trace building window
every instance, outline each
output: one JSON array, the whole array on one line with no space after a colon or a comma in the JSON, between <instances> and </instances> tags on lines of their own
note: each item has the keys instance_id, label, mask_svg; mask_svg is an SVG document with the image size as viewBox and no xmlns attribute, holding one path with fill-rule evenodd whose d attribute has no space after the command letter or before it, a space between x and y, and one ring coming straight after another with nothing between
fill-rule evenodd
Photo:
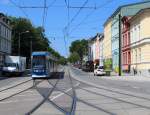
<instances>
[{"instance_id":1,"label":"building window","mask_svg":"<svg viewBox=\"0 0 150 115\"><path fill-rule=\"evenodd\" d=\"M129 51L128 53L128 64L132 63L131 62L131 55Z\"/></svg>"},{"instance_id":2,"label":"building window","mask_svg":"<svg viewBox=\"0 0 150 115\"><path fill-rule=\"evenodd\" d=\"M134 54L133 53L133 49L131 52L131 59L132 65L134 63L133 60Z\"/></svg>"},{"instance_id":3,"label":"building window","mask_svg":"<svg viewBox=\"0 0 150 115\"><path fill-rule=\"evenodd\" d=\"M141 63L141 48L139 48L139 63Z\"/></svg>"},{"instance_id":4,"label":"building window","mask_svg":"<svg viewBox=\"0 0 150 115\"><path fill-rule=\"evenodd\" d=\"M137 28L138 28L138 40L140 40L140 23Z\"/></svg>"},{"instance_id":5,"label":"building window","mask_svg":"<svg viewBox=\"0 0 150 115\"><path fill-rule=\"evenodd\" d=\"M127 44L127 34L125 34L125 47Z\"/></svg>"},{"instance_id":6,"label":"building window","mask_svg":"<svg viewBox=\"0 0 150 115\"><path fill-rule=\"evenodd\" d=\"M134 30L134 39L133 37L135 43L137 40L137 30L135 25Z\"/></svg>"},{"instance_id":7,"label":"building window","mask_svg":"<svg viewBox=\"0 0 150 115\"><path fill-rule=\"evenodd\" d=\"M130 43L130 32L128 32L128 46Z\"/></svg>"},{"instance_id":8,"label":"building window","mask_svg":"<svg viewBox=\"0 0 150 115\"><path fill-rule=\"evenodd\" d=\"M135 63L137 63L137 49L135 49Z\"/></svg>"},{"instance_id":9,"label":"building window","mask_svg":"<svg viewBox=\"0 0 150 115\"><path fill-rule=\"evenodd\" d=\"M123 33L122 39L123 41L122 42L122 46L124 46L124 35Z\"/></svg>"},{"instance_id":10,"label":"building window","mask_svg":"<svg viewBox=\"0 0 150 115\"><path fill-rule=\"evenodd\" d=\"M128 55L126 51L126 64L128 64Z\"/></svg>"}]
</instances>

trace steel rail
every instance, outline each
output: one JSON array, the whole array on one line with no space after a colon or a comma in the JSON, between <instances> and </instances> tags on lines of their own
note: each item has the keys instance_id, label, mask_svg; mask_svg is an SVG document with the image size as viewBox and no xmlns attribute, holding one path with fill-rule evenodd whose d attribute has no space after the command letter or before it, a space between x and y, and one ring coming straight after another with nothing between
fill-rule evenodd
<instances>
[{"instance_id":1,"label":"steel rail","mask_svg":"<svg viewBox=\"0 0 150 115\"><path fill-rule=\"evenodd\" d=\"M52 94L60 79L57 79L56 83L55 84L51 90L49 92L47 96L44 96L44 95L40 93L37 86L35 86L36 89L43 98L43 100L41 101L33 108L28 112L24 115L30 115L36 111L43 103L44 105L44 101L45 103L48 99L49 101L49 96Z\"/></svg>"},{"instance_id":2,"label":"steel rail","mask_svg":"<svg viewBox=\"0 0 150 115\"><path fill-rule=\"evenodd\" d=\"M134 97L147 100L150 101L150 98L148 98L144 97L131 94L121 92L112 90L113 89L108 89L100 86L100 87L89 84L82 81L78 80L74 78L74 80L75 80L83 84L85 84L89 86L91 86L95 88L104 90L115 93L125 95L132 97Z\"/></svg>"},{"instance_id":3,"label":"steel rail","mask_svg":"<svg viewBox=\"0 0 150 115\"><path fill-rule=\"evenodd\" d=\"M7 88L0 90L0 92L2 92L10 89L18 86L28 82L32 80L33 79L28 79L30 80L27 80L23 82L16 84Z\"/></svg>"},{"instance_id":4,"label":"steel rail","mask_svg":"<svg viewBox=\"0 0 150 115\"><path fill-rule=\"evenodd\" d=\"M85 91L96 95L101 96L115 100L119 102L127 103L133 105L143 108L150 110L150 107L148 106L146 106L132 102L120 99L116 98L117 97L107 96L109 95L99 93L85 89L80 87L80 89ZM81 101L83 100L79 99L77 100Z\"/></svg>"},{"instance_id":5,"label":"steel rail","mask_svg":"<svg viewBox=\"0 0 150 115\"><path fill-rule=\"evenodd\" d=\"M56 87L54 88L61 92L67 95L72 98L72 103L71 108L69 112L65 110L58 105L54 103L54 102L49 99L48 98L49 103L53 104L56 108L62 112L67 115L75 115L76 103L77 99L75 89L74 87L76 86L73 86L73 84L71 76L69 70L68 72L68 76L70 80L71 87L73 91L73 95L71 95L64 91L59 89L59 88ZM50 85L54 85L52 84L48 81Z\"/></svg>"},{"instance_id":6,"label":"steel rail","mask_svg":"<svg viewBox=\"0 0 150 115\"><path fill-rule=\"evenodd\" d=\"M32 86L28 88L18 92L11 95L3 98L1 100L0 98L0 102L1 102L15 96L24 92L28 90L33 88L34 87L36 86ZM40 84L42 82L41 80ZM38 84L39 84L39 83L38 82Z\"/></svg>"},{"instance_id":7,"label":"steel rail","mask_svg":"<svg viewBox=\"0 0 150 115\"><path fill-rule=\"evenodd\" d=\"M71 85L73 92L73 100L71 110L68 114L69 115L75 115L76 105L77 100L75 88L73 85L73 83L71 75L69 69L68 71L69 77L71 84Z\"/></svg>"}]
</instances>

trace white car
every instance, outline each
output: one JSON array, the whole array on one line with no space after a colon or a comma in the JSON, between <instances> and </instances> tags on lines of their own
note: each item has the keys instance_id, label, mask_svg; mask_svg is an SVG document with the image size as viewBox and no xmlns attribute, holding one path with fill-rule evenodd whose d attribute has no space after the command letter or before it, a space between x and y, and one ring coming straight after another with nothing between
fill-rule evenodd
<instances>
[{"instance_id":1,"label":"white car","mask_svg":"<svg viewBox=\"0 0 150 115\"><path fill-rule=\"evenodd\" d=\"M97 75L95 76L100 75L105 75L107 73L104 71L104 67L103 66L99 66L95 69L94 70L94 76Z\"/></svg>"}]
</instances>

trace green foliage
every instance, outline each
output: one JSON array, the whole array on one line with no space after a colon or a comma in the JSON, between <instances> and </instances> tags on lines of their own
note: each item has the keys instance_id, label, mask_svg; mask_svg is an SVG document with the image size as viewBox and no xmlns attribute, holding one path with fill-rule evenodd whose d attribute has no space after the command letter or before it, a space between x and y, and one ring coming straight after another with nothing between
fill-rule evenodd
<instances>
[{"instance_id":1,"label":"green foliage","mask_svg":"<svg viewBox=\"0 0 150 115\"><path fill-rule=\"evenodd\" d=\"M20 51L20 55L23 56L29 57L30 55L30 50L29 52L30 47L30 43L32 40L32 50L35 51L46 51L49 46L49 42L50 43L48 39L45 35L44 33L44 29L41 27L34 27L30 21L30 20L24 18L20 18L10 17L12 29L12 55L18 55L19 35L20 33L20 47L21 45ZM27 32L25 31L29 31L28 33L24 33L22 32Z\"/></svg>"},{"instance_id":2,"label":"green foliage","mask_svg":"<svg viewBox=\"0 0 150 115\"><path fill-rule=\"evenodd\" d=\"M31 40L32 42L32 51L48 51L53 54L53 55L59 59L60 57L61 59L61 55L56 51L52 48L49 46L50 42L46 36L42 27L37 27L33 26L33 25L29 19L23 18L9 17L10 21L11 19L12 33L12 55L17 55L19 54L18 50L19 46L19 33L20 35L20 47L21 45L20 51L20 55L23 56L27 57L27 62L29 61L31 54L30 55L30 51L31 45L30 47ZM23 33L26 32L28 33Z\"/></svg>"},{"instance_id":3,"label":"green foliage","mask_svg":"<svg viewBox=\"0 0 150 115\"><path fill-rule=\"evenodd\" d=\"M83 56L86 55L87 55L88 51L88 41L84 39L80 40L77 40L72 42L70 48L69 49L71 53L77 52L76 53L78 54L81 61L83 60Z\"/></svg>"},{"instance_id":4,"label":"green foliage","mask_svg":"<svg viewBox=\"0 0 150 115\"><path fill-rule=\"evenodd\" d=\"M118 73L119 73L119 67L117 65L114 69L115 72Z\"/></svg>"},{"instance_id":5,"label":"green foliage","mask_svg":"<svg viewBox=\"0 0 150 115\"><path fill-rule=\"evenodd\" d=\"M70 63L74 63L80 60L80 57L78 53L74 52L72 53L71 54L68 59L68 60Z\"/></svg>"},{"instance_id":6,"label":"green foliage","mask_svg":"<svg viewBox=\"0 0 150 115\"><path fill-rule=\"evenodd\" d=\"M62 65L66 65L67 63L67 59L63 57L60 57L58 63Z\"/></svg>"},{"instance_id":7,"label":"green foliage","mask_svg":"<svg viewBox=\"0 0 150 115\"><path fill-rule=\"evenodd\" d=\"M104 67L105 71L111 71L112 69L112 59L105 59L104 62Z\"/></svg>"},{"instance_id":8,"label":"green foliage","mask_svg":"<svg viewBox=\"0 0 150 115\"><path fill-rule=\"evenodd\" d=\"M53 49L54 48L49 47L47 50L54 56L58 58L61 58L61 56L58 52Z\"/></svg>"}]
</instances>

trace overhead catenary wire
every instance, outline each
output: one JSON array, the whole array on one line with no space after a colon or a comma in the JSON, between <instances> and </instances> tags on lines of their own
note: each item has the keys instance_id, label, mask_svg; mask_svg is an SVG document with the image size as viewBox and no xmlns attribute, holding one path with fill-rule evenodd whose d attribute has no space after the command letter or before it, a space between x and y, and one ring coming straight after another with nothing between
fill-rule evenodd
<instances>
[{"instance_id":1,"label":"overhead catenary wire","mask_svg":"<svg viewBox=\"0 0 150 115\"><path fill-rule=\"evenodd\" d=\"M82 21L70 31L70 34L83 24L84 24L85 20L87 20L95 11L96 10L97 10L104 7L105 6L114 1L115 0L109 0L103 4L99 6L95 9L88 13Z\"/></svg>"},{"instance_id":2,"label":"overhead catenary wire","mask_svg":"<svg viewBox=\"0 0 150 115\"><path fill-rule=\"evenodd\" d=\"M88 0L86 0L83 4L81 8L79 8L79 9L75 15L73 16L69 22L69 25L75 20L82 10L86 5L88 2Z\"/></svg>"},{"instance_id":3,"label":"overhead catenary wire","mask_svg":"<svg viewBox=\"0 0 150 115\"><path fill-rule=\"evenodd\" d=\"M42 26L44 29L46 15L47 9L46 10L46 5L47 1L45 0L44 1L44 9L42 19Z\"/></svg>"},{"instance_id":4,"label":"overhead catenary wire","mask_svg":"<svg viewBox=\"0 0 150 115\"><path fill-rule=\"evenodd\" d=\"M11 0L9 0L11 4L12 3L15 7L18 7L29 20L29 17L27 13L18 5L13 1Z\"/></svg>"},{"instance_id":5,"label":"overhead catenary wire","mask_svg":"<svg viewBox=\"0 0 150 115\"><path fill-rule=\"evenodd\" d=\"M55 3L57 0L53 0L47 7L48 8L52 7Z\"/></svg>"},{"instance_id":6,"label":"overhead catenary wire","mask_svg":"<svg viewBox=\"0 0 150 115\"><path fill-rule=\"evenodd\" d=\"M70 18L70 3L69 2L71 1L68 0L68 4L66 0L65 0L66 6L67 4L68 14L68 24L66 27L65 25L64 32L66 29L67 33L67 38L69 38L70 34L70 26L71 24L76 18L80 13L84 7L85 7L88 2L88 0L86 0L83 4L81 8L79 8L79 9L75 15L71 18L71 21ZM64 36L64 41L66 42L66 38ZM67 51L67 46L65 46L66 48ZM65 44L66 44L66 43L65 43Z\"/></svg>"},{"instance_id":7,"label":"overhead catenary wire","mask_svg":"<svg viewBox=\"0 0 150 115\"><path fill-rule=\"evenodd\" d=\"M70 4L70 0L67 1L65 0L66 5L67 9L67 13L68 21L68 26L67 24L68 28L67 29L63 29L64 37L65 51L66 49L66 55L68 55L67 46L67 44L66 37L69 38L70 37L69 33L70 23L69 24L70 20L70 7L69 9ZM66 31L67 31L67 35L66 35Z\"/></svg>"},{"instance_id":8,"label":"overhead catenary wire","mask_svg":"<svg viewBox=\"0 0 150 115\"><path fill-rule=\"evenodd\" d=\"M69 4L68 6L69 2L68 4L67 0L63 0L65 1L66 8L69 8Z\"/></svg>"}]
</instances>

